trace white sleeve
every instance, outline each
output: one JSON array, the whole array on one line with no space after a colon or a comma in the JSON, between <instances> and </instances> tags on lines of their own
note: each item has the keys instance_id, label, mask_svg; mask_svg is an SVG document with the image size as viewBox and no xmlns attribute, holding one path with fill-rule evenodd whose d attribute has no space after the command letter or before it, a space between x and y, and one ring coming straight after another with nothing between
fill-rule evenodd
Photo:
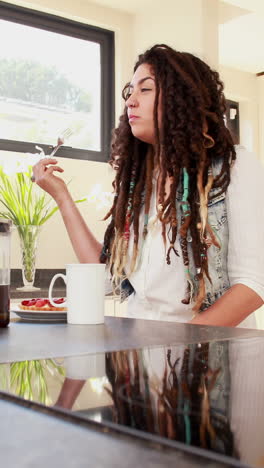
<instances>
[{"instance_id":1,"label":"white sleeve","mask_svg":"<svg viewBox=\"0 0 264 468\"><path fill-rule=\"evenodd\" d=\"M239 146L237 149L237 159L231 171L231 181L227 193L227 216L229 228L228 261L228 271L231 286L235 284L243 284L251 288L264 300L264 168L261 163L255 156Z\"/></svg>"}]
</instances>

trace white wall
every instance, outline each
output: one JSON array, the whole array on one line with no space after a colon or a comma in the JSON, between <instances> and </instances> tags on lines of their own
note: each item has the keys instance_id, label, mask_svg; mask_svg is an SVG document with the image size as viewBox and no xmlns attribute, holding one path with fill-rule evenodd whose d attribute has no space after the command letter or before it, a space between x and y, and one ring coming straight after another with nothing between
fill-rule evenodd
<instances>
[{"instance_id":1,"label":"white wall","mask_svg":"<svg viewBox=\"0 0 264 468\"><path fill-rule=\"evenodd\" d=\"M138 12L135 17L134 27L135 47L135 53L138 54L155 43L165 43L175 48L180 51L187 51L195 54L215 65L218 58L217 30L218 22L218 0L178 0L166 0L165 2L153 0L152 5L143 12ZM210 36L210 41L208 41L208 33Z\"/></svg>"},{"instance_id":2,"label":"white wall","mask_svg":"<svg viewBox=\"0 0 264 468\"><path fill-rule=\"evenodd\" d=\"M261 159L264 164L264 76L258 76L257 79L258 102L258 115L259 135L259 151Z\"/></svg>"},{"instance_id":3,"label":"white wall","mask_svg":"<svg viewBox=\"0 0 264 468\"><path fill-rule=\"evenodd\" d=\"M153 2L152 6L148 8L145 12L137 14L135 18L135 50L136 54L141 53L143 50L156 43L165 43L179 50L186 50L198 53L201 51L200 19L200 8L201 0L185 0L184 2L177 0L166 0L166 6L164 9L164 2Z\"/></svg>"}]
</instances>

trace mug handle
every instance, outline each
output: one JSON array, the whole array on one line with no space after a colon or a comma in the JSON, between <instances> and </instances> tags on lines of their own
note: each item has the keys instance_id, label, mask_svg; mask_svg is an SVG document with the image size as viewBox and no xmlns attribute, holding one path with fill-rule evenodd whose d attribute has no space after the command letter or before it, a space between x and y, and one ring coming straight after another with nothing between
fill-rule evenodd
<instances>
[{"instance_id":1,"label":"mug handle","mask_svg":"<svg viewBox=\"0 0 264 468\"><path fill-rule=\"evenodd\" d=\"M50 303L54 306L57 307L65 307L67 304L65 300L63 303L58 304L53 301L52 294L53 287L56 280L60 277L64 280L65 284L67 284L66 275L59 273L52 278L49 288L49 290L48 295Z\"/></svg>"}]
</instances>

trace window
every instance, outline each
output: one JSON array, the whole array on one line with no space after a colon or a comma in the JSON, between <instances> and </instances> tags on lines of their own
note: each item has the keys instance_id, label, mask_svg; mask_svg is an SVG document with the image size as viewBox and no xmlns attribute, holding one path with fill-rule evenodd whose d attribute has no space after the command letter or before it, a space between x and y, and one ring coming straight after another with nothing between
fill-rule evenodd
<instances>
[{"instance_id":1,"label":"window","mask_svg":"<svg viewBox=\"0 0 264 468\"><path fill-rule=\"evenodd\" d=\"M67 128L72 129L72 134L58 152L58 156L80 159L87 159L99 161L107 161L109 153L110 134L114 124L114 33L110 31L58 17L0 2L0 40L2 45L0 52L0 150L36 153L35 145L41 146L46 154L50 153L60 133Z\"/></svg>"}]
</instances>

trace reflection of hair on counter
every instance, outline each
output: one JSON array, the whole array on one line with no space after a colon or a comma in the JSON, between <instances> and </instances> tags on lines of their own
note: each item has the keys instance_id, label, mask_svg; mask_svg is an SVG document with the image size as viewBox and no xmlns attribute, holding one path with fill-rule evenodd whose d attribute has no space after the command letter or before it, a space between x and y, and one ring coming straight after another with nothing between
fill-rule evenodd
<instances>
[{"instance_id":1,"label":"reflection of hair on counter","mask_svg":"<svg viewBox=\"0 0 264 468\"><path fill-rule=\"evenodd\" d=\"M153 433L164 437L229 455L234 455L233 438L228 419L228 415L210 403L210 392L218 386L225 389L226 385L220 382L221 376L227 378L222 372L220 367L212 370L209 366L209 344L194 344L185 348L183 357L172 358L171 348L167 350L165 362L165 369L160 379L153 379L149 372L141 351L121 351L106 354L106 372L111 387L105 388L113 401L113 421L122 424L141 430Z\"/></svg>"},{"instance_id":2,"label":"reflection of hair on counter","mask_svg":"<svg viewBox=\"0 0 264 468\"><path fill-rule=\"evenodd\" d=\"M106 373L112 388L110 389L106 388L106 391L110 394L114 404L113 411L113 418L114 422L122 424L150 432L156 432L154 428L154 422L152 406L150 399L150 392L147 372L141 367L142 363L138 356L139 351L121 351L106 354ZM141 381L143 377L143 386Z\"/></svg>"}]
</instances>

